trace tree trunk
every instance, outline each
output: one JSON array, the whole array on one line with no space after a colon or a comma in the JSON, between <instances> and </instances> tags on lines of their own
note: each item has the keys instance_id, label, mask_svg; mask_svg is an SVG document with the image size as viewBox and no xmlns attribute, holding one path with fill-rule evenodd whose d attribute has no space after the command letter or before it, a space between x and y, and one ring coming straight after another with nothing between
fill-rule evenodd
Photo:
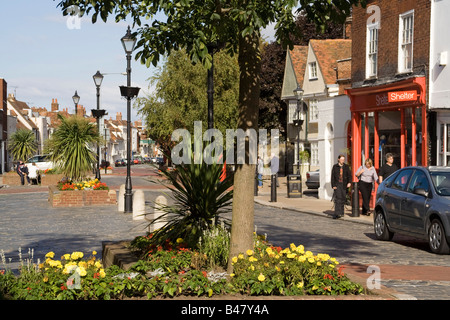
<instances>
[{"instance_id":1,"label":"tree trunk","mask_svg":"<svg viewBox=\"0 0 450 320\"><path fill-rule=\"evenodd\" d=\"M231 258L241 253L245 253L247 249L253 249L254 213L254 192L255 164L249 164L248 149L248 140L246 146L246 157L245 164L236 164L236 170L234 178L233 204L232 207L232 224L230 246L230 254L228 266L228 273L232 272L232 267ZM239 42L239 56L238 58L240 70L239 103L239 111L238 128L245 130L252 128L258 130L259 97L260 89L260 53L259 49L260 41L259 34L254 34L244 37L240 37Z\"/></svg>"}]
</instances>

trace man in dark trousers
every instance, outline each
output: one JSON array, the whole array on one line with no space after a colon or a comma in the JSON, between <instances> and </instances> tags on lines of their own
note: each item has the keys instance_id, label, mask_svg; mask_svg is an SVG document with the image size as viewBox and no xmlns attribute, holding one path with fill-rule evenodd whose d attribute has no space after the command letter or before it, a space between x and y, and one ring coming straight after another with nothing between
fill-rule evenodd
<instances>
[{"instance_id":1,"label":"man in dark trousers","mask_svg":"<svg viewBox=\"0 0 450 320\"><path fill-rule=\"evenodd\" d=\"M27 179L28 184L30 184L30 179L28 176L28 169L25 164L21 161L19 161L19 162L16 169L17 172L20 177L21 181L21 185L24 185L25 181L25 176Z\"/></svg>"},{"instance_id":2,"label":"man in dark trousers","mask_svg":"<svg viewBox=\"0 0 450 320\"><path fill-rule=\"evenodd\" d=\"M345 162L345 156L341 154L338 157L338 162L333 166L331 174L331 185L334 191L335 211L333 219L337 219L344 216L344 207L346 199L347 190L351 185L351 174L349 166Z\"/></svg>"}]
</instances>

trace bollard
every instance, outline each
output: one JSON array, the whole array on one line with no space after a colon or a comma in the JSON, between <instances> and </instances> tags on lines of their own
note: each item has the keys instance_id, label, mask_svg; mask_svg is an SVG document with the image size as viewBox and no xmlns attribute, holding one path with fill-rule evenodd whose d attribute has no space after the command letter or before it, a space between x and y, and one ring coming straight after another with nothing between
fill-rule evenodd
<instances>
[{"instance_id":1,"label":"bollard","mask_svg":"<svg viewBox=\"0 0 450 320\"><path fill-rule=\"evenodd\" d=\"M145 217L145 196L143 190L137 190L134 192L133 199L133 220L143 220Z\"/></svg>"},{"instance_id":2,"label":"bollard","mask_svg":"<svg viewBox=\"0 0 450 320\"><path fill-rule=\"evenodd\" d=\"M277 187L276 184L277 183L276 178L276 174L272 174L271 177L271 198L270 202L277 202L276 187Z\"/></svg>"},{"instance_id":3,"label":"bollard","mask_svg":"<svg viewBox=\"0 0 450 320\"><path fill-rule=\"evenodd\" d=\"M153 215L153 219L152 221L158 218L162 215L165 214L165 211L161 209L162 207L167 206L167 198L161 195L156 198L155 202L155 206ZM152 223L149 227L149 232L151 233L154 231L159 229L165 225L166 221L162 221L162 219L161 219L155 223Z\"/></svg>"},{"instance_id":4,"label":"bollard","mask_svg":"<svg viewBox=\"0 0 450 320\"><path fill-rule=\"evenodd\" d=\"M353 182L352 195L352 217L358 217L360 216L359 207L359 197L358 182Z\"/></svg>"},{"instance_id":5,"label":"bollard","mask_svg":"<svg viewBox=\"0 0 450 320\"><path fill-rule=\"evenodd\" d=\"M118 211L120 212L124 212L124 198L125 188L125 184L122 184L119 189L118 204Z\"/></svg>"}]
</instances>

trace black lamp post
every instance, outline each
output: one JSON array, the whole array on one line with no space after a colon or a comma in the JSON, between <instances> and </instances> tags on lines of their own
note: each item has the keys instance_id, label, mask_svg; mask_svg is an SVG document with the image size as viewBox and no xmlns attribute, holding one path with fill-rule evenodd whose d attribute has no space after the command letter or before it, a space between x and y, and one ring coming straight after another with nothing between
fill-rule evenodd
<instances>
[{"instance_id":1,"label":"black lamp post","mask_svg":"<svg viewBox=\"0 0 450 320\"><path fill-rule=\"evenodd\" d=\"M299 152L300 152L299 146L300 138L300 131L304 120L300 119L300 114L303 103L302 98L303 100L303 95L304 91L301 88L299 84L296 89L295 88L294 93L297 99L297 110L296 108L297 115L297 119L293 121L295 126L297 127L297 134L298 132L297 139L297 158L298 156L297 163L297 174L300 174L300 156Z\"/></svg>"},{"instance_id":2,"label":"black lamp post","mask_svg":"<svg viewBox=\"0 0 450 320\"><path fill-rule=\"evenodd\" d=\"M98 134L100 134L100 119L104 114L105 110L101 110L104 112L101 114L99 113L100 109L100 87L102 83L103 79L103 76L98 70L95 75L93 77L94 82L96 86L97 106L97 115L96 120L97 118L97 124ZM101 179L99 161L100 163L100 148L98 142L97 145L97 162L96 177L99 181Z\"/></svg>"},{"instance_id":3,"label":"black lamp post","mask_svg":"<svg viewBox=\"0 0 450 320\"><path fill-rule=\"evenodd\" d=\"M131 163L131 123L130 119L131 115L131 99L137 96L140 88L135 87L131 87L131 55L134 49L136 43L136 39L132 36L131 31L129 25L127 32L125 36L121 38L121 41L126 54L127 62L127 86L120 86L121 95L127 99L127 173L125 186L124 203L124 213L132 213L132 188L131 179L130 175L131 171L130 167Z\"/></svg>"},{"instance_id":4,"label":"black lamp post","mask_svg":"<svg viewBox=\"0 0 450 320\"><path fill-rule=\"evenodd\" d=\"M72 98L75 105L75 115L77 115L77 108L80 98L77 93L77 91L75 91L75 93L73 97Z\"/></svg>"}]
</instances>

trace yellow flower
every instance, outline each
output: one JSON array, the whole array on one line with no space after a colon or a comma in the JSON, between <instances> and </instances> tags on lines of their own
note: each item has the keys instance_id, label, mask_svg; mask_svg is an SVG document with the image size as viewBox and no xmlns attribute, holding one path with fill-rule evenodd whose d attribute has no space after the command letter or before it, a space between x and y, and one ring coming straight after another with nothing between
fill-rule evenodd
<instances>
[{"instance_id":1,"label":"yellow flower","mask_svg":"<svg viewBox=\"0 0 450 320\"><path fill-rule=\"evenodd\" d=\"M275 266L275 269L279 272L281 269L277 266Z\"/></svg>"},{"instance_id":2,"label":"yellow flower","mask_svg":"<svg viewBox=\"0 0 450 320\"><path fill-rule=\"evenodd\" d=\"M55 254L54 252L49 252L44 256L47 258L52 258L50 259L54 258Z\"/></svg>"},{"instance_id":3,"label":"yellow flower","mask_svg":"<svg viewBox=\"0 0 450 320\"><path fill-rule=\"evenodd\" d=\"M238 255L239 259L244 259L244 255L242 254L240 254Z\"/></svg>"},{"instance_id":4,"label":"yellow flower","mask_svg":"<svg viewBox=\"0 0 450 320\"><path fill-rule=\"evenodd\" d=\"M246 251L246 254L249 256L253 255L253 250L250 250L250 249Z\"/></svg>"},{"instance_id":5,"label":"yellow flower","mask_svg":"<svg viewBox=\"0 0 450 320\"><path fill-rule=\"evenodd\" d=\"M87 263L84 261L80 261L78 264L79 268L80 267L86 268L87 267Z\"/></svg>"},{"instance_id":6,"label":"yellow flower","mask_svg":"<svg viewBox=\"0 0 450 320\"><path fill-rule=\"evenodd\" d=\"M237 257L233 257L232 260L233 263L235 263L239 260L238 259Z\"/></svg>"},{"instance_id":7,"label":"yellow flower","mask_svg":"<svg viewBox=\"0 0 450 320\"><path fill-rule=\"evenodd\" d=\"M313 263L314 263L314 258L310 257L309 259L308 257L308 262Z\"/></svg>"},{"instance_id":8,"label":"yellow flower","mask_svg":"<svg viewBox=\"0 0 450 320\"><path fill-rule=\"evenodd\" d=\"M254 271L255 269L256 268L252 265L251 265L247 268L250 270Z\"/></svg>"},{"instance_id":9,"label":"yellow flower","mask_svg":"<svg viewBox=\"0 0 450 320\"><path fill-rule=\"evenodd\" d=\"M262 282L265 280L265 277L261 272L259 276L258 275L258 279L261 283Z\"/></svg>"},{"instance_id":10,"label":"yellow flower","mask_svg":"<svg viewBox=\"0 0 450 320\"><path fill-rule=\"evenodd\" d=\"M249 258L250 263L251 262L254 262L259 261L257 259L252 256Z\"/></svg>"},{"instance_id":11,"label":"yellow flower","mask_svg":"<svg viewBox=\"0 0 450 320\"><path fill-rule=\"evenodd\" d=\"M296 249L296 247L294 243L291 243L290 245L290 249L293 251L297 250Z\"/></svg>"},{"instance_id":12,"label":"yellow flower","mask_svg":"<svg viewBox=\"0 0 450 320\"><path fill-rule=\"evenodd\" d=\"M81 277L86 276L87 273L85 268L83 267L78 267L76 271L78 272Z\"/></svg>"},{"instance_id":13,"label":"yellow flower","mask_svg":"<svg viewBox=\"0 0 450 320\"><path fill-rule=\"evenodd\" d=\"M299 256L298 259L299 262L305 262L306 260L306 256L302 255L303 256Z\"/></svg>"},{"instance_id":14,"label":"yellow flower","mask_svg":"<svg viewBox=\"0 0 450 320\"><path fill-rule=\"evenodd\" d=\"M94 250L92 253L92 255L96 255L98 253Z\"/></svg>"},{"instance_id":15,"label":"yellow flower","mask_svg":"<svg viewBox=\"0 0 450 320\"><path fill-rule=\"evenodd\" d=\"M96 268L101 268L102 264L100 263L102 262L96 261L94 265Z\"/></svg>"},{"instance_id":16,"label":"yellow flower","mask_svg":"<svg viewBox=\"0 0 450 320\"><path fill-rule=\"evenodd\" d=\"M234 277L235 275L236 274L232 273L231 272L230 277Z\"/></svg>"},{"instance_id":17,"label":"yellow flower","mask_svg":"<svg viewBox=\"0 0 450 320\"><path fill-rule=\"evenodd\" d=\"M321 262L319 260L317 263L317 266L321 266Z\"/></svg>"},{"instance_id":18,"label":"yellow flower","mask_svg":"<svg viewBox=\"0 0 450 320\"><path fill-rule=\"evenodd\" d=\"M181 238L177 238L176 243L179 244L183 242L184 240Z\"/></svg>"},{"instance_id":19,"label":"yellow flower","mask_svg":"<svg viewBox=\"0 0 450 320\"><path fill-rule=\"evenodd\" d=\"M297 284L297 288L303 288L304 284L303 280Z\"/></svg>"},{"instance_id":20,"label":"yellow flower","mask_svg":"<svg viewBox=\"0 0 450 320\"><path fill-rule=\"evenodd\" d=\"M297 247L296 250L298 253L303 254L304 252L304 247L305 246L301 245Z\"/></svg>"},{"instance_id":21,"label":"yellow flower","mask_svg":"<svg viewBox=\"0 0 450 320\"><path fill-rule=\"evenodd\" d=\"M104 270L105 269L100 269L99 274L101 278L103 278L107 275L106 274Z\"/></svg>"},{"instance_id":22,"label":"yellow flower","mask_svg":"<svg viewBox=\"0 0 450 320\"><path fill-rule=\"evenodd\" d=\"M48 282L49 279L48 276L45 276L43 280L44 282Z\"/></svg>"},{"instance_id":23,"label":"yellow flower","mask_svg":"<svg viewBox=\"0 0 450 320\"><path fill-rule=\"evenodd\" d=\"M296 254L294 253L289 253L288 255L287 253L287 258L290 258L291 259L296 257Z\"/></svg>"},{"instance_id":24,"label":"yellow flower","mask_svg":"<svg viewBox=\"0 0 450 320\"><path fill-rule=\"evenodd\" d=\"M81 252L73 252L70 257L71 257L72 260L75 260L83 258L84 254Z\"/></svg>"},{"instance_id":25,"label":"yellow flower","mask_svg":"<svg viewBox=\"0 0 450 320\"><path fill-rule=\"evenodd\" d=\"M71 255L70 254L66 254L62 256L61 259L70 260Z\"/></svg>"}]
</instances>

